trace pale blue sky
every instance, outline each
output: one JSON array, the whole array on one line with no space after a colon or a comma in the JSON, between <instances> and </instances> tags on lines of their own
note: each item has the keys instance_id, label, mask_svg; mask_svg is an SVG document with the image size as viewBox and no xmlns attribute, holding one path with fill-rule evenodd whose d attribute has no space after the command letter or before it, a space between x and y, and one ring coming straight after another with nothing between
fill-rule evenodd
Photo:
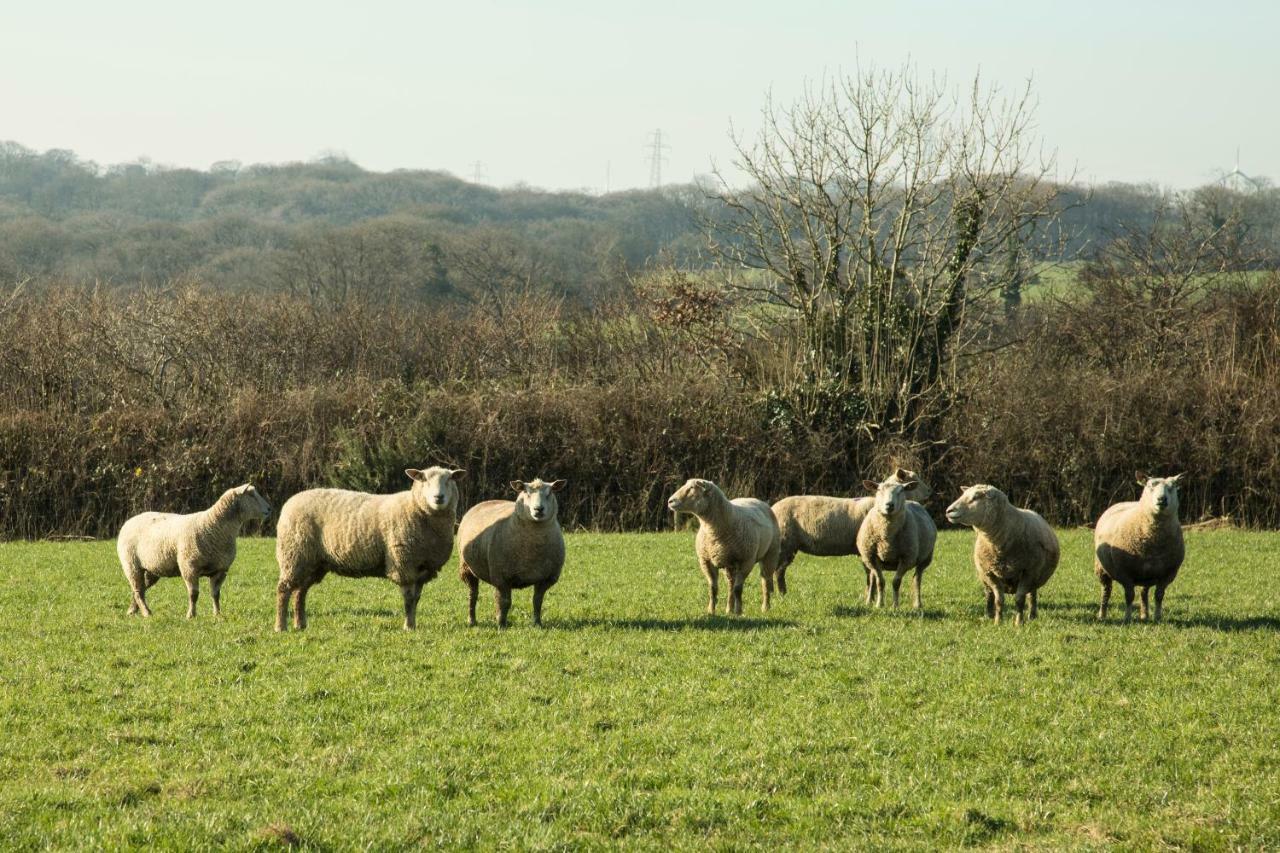
<instances>
[{"instance_id":1,"label":"pale blue sky","mask_svg":"<svg viewBox=\"0 0 1280 853\"><path fill-rule=\"evenodd\" d=\"M369 169L440 168L468 177L476 160L483 161L489 183L602 189L609 163L613 189L647 184L646 137L660 126L670 139L667 180L685 180L729 159L728 122L751 127L768 89L787 100L809 81L861 62L895 66L908 59L959 84L980 68L985 78L1013 88L1032 77L1039 98L1039 132L1065 169L1077 163L1081 178L1196 186L1232 166L1238 145L1244 171L1280 179L1280 116L1275 89L1280 80L1280 2L1147 2L1076 0L1069 2L819 2L708 2L661 0L628 4L566 0L538 2L241 2L7 2L0 31L0 136L39 149L63 147L105 164L150 156L155 162L204 168L217 159L251 162L309 159L325 149L341 150Z\"/></svg>"}]
</instances>

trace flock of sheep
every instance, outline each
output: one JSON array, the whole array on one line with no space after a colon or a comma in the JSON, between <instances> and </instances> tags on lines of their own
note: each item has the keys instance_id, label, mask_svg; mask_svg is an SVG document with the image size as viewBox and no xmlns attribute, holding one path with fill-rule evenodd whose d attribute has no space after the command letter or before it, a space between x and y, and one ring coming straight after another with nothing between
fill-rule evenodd
<instances>
[{"instance_id":1,"label":"flock of sheep","mask_svg":"<svg viewBox=\"0 0 1280 853\"><path fill-rule=\"evenodd\" d=\"M863 481L874 497L792 496L770 505L753 498L729 499L711 480L690 479L669 498L668 508L700 519L694 548L709 587L708 614L716 610L720 573L729 581L726 613L742 614L742 587L757 563L761 566L762 610L767 610L775 587L785 596L787 569L798 552L823 556L859 555L866 569L866 603L883 606L885 573L892 573L894 607L905 575L913 573L913 606L921 609L921 576L932 560L937 530L921 502L932 493L915 473L899 468L883 482ZM462 470L437 467L405 470L413 485L406 491L384 496L330 488L300 491L285 503L278 519L276 552L279 569L275 630L286 631L292 602L294 628L305 628L307 591L330 573L351 577L384 577L401 586L407 629L413 629L422 586L435 577L452 555ZM507 626L512 590L533 587L533 623L540 624L544 593L559 580L566 554L556 496L566 481L512 481L515 500L487 500L468 509L457 526L461 578L469 589L468 624L474 625L480 581L493 586L499 626ZM144 594L160 577L182 577L188 589L188 618L195 617L200 577L209 577L215 615L220 612L220 590L235 556L237 538L244 523L269 516L272 507L252 485L230 488L208 510L188 515L147 511L128 520L119 533L117 551L133 596L128 612L151 615ZM1141 590L1140 618L1148 618L1148 590L1155 588L1155 621L1161 619L1164 594L1184 559L1184 543L1178 516L1178 486L1182 476L1149 479L1140 474L1141 500L1114 504L1099 517L1094 536L1095 572L1103 588L1098 618L1105 618L1114 582L1125 592L1125 622L1131 619L1136 588ZM1003 492L990 485L969 486L946 511L947 520L975 528L974 564L986 594L987 616L999 623L1006 593L1016 596L1016 625L1037 615L1038 591L1054 573L1061 553L1056 535L1040 514L1013 506Z\"/></svg>"}]
</instances>

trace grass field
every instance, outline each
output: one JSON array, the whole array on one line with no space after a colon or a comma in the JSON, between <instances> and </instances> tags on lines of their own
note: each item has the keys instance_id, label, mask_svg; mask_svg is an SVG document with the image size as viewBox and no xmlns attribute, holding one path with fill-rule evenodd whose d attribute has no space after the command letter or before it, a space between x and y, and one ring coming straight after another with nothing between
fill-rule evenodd
<instances>
[{"instance_id":1,"label":"grass field","mask_svg":"<svg viewBox=\"0 0 1280 853\"><path fill-rule=\"evenodd\" d=\"M275 570L271 540L245 540L224 592L225 617L213 619L206 590L196 622L186 621L182 582L165 579L151 591L152 620L125 617L128 595L110 542L0 545L0 847L250 847L297 843L317 850L428 845L555 848L620 844L637 847L1042 848L1215 849L1280 847L1280 597L1276 583L1280 534L1220 531L1189 534L1189 560L1166 600L1166 624L1096 624L1088 530L1063 531L1064 563L1043 593L1040 619L1025 628L986 625L970 561L971 533L945 532L925 581L925 613L871 612L858 604L862 574L845 559L800 558L788 573L792 592L765 618L758 615L758 583L750 587L744 619L703 616L705 588L692 553L692 533L570 536L566 574L548 596L546 629L529 626L529 592L517 593L511 630L497 632L489 607L479 628L464 626L465 593L451 566L424 592L417 633L402 632L398 591L387 582L330 578L312 593L308 631L271 634Z\"/></svg>"}]
</instances>

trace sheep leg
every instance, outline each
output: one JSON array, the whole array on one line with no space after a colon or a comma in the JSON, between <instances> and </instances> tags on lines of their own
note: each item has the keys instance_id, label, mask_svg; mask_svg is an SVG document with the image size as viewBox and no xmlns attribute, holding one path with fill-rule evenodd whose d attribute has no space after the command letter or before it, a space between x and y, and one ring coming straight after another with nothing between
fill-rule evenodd
<instances>
[{"instance_id":1,"label":"sheep leg","mask_svg":"<svg viewBox=\"0 0 1280 853\"><path fill-rule=\"evenodd\" d=\"M1113 580L1107 576L1101 576L1100 580L1102 588L1100 607L1097 616L1098 620L1105 620L1112 592Z\"/></svg>"},{"instance_id":2,"label":"sheep leg","mask_svg":"<svg viewBox=\"0 0 1280 853\"><path fill-rule=\"evenodd\" d=\"M874 598L876 608L882 608L884 603L884 589L885 583L883 575L883 571L879 566L875 566L872 571L873 577L873 585L875 592Z\"/></svg>"},{"instance_id":3,"label":"sheep leg","mask_svg":"<svg viewBox=\"0 0 1280 853\"><path fill-rule=\"evenodd\" d=\"M132 602L128 611L130 616L140 612L145 617L151 616L151 611L145 601L145 591L156 582L158 576L147 575L142 569L138 568L127 576L131 587L132 597Z\"/></svg>"},{"instance_id":4,"label":"sheep leg","mask_svg":"<svg viewBox=\"0 0 1280 853\"><path fill-rule=\"evenodd\" d=\"M211 577L210 582L211 594L213 602L213 612L214 616L221 616L220 601L220 593L222 585L227 576L226 571Z\"/></svg>"},{"instance_id":5,"label":"sheep leg","mask_svg":"<svg viewBox=\"0 0 1280 853\"><path fill-rule=\"evenodd\" d=\"M776 574L777 590L779 595L785 596L787 592L786 577L786 570L793 561L796 553L797 552L793 550L789 552L784 549L780 551Z\"/></svg>"},{"instance_id":6,"label":"sheep leg","mask_svg":"<svg viewBox=\"0 0 1280 853\"><path fill-rule=\"evenodd\" d=\"M1135 587L1131 584L1123 584L1126 604L1124 622L1127 624L1131 622L1135 593Z\"/></svg>"},{"instance_id":7,"label":"sheep leg","mask_svg":"<svg viewBox=\"0 0 1280 853\"><path fill-rule=\"evenodd\" d=\"M922 577L925 567L920 566L915 569L913 577L913 608L917 610L922 610Z\"/></svg>"},{"instance_id":8,"label":"sheep leg","mask_svg":"<svg viewBox=\"0 0 1280 853\"><path fill-rule=\"evenodd\" d=\"M997 589L993 591L994 603L994 624L1000 624L1002 620L1002 615L1004 604L1004 593Z\"/></svg>"},{"instance_id":9,"label":"sheep leg","mask_svg":"<svg viewBox=\"0 0 1280 853\"><path fill-rule=\"evenodd\" d=\"M709 595L707 609L708 615L715 615L718 593L718 574L717 570L704 560L700 560L700 567L707 581L709 589Z\"/></svg>"},{"instance_id":10,"label":"sheep leg","mask_svg":"<svg viewBox=\"0 0 1280 853\"><path fill-rule=\"evenodd\" d=\"M468 589L468 625L473 627L477 624L476 615L476 610L480 581L475 575L468 571L463 573L462 578L467 585Z\"/></svg>"},{"instance_id":11,"label":"sheep leg","mask_svg":"<svg viewBox=\"0 0 1280 853\"><path fill-rule=\"evenodd\" d=\"M1139 619L1147 622L1149 610L1149 586L1141 587L1139 603Z\"/></svg>"},{"instance_id":12,"label":"sheep leg","mask_svg":"<svg viewBox=\"0 0 1280 853\"><path fill-rule=\"evenodd\" d=\"M1019 587L1015 594L1015 603L1017 611L1015 618L1015 626L1020 626L1024 624L1026 620L1026 608L1028 592L1024 587Z\"/></svg>"},{"instance_id":13,"label":"sheep leg","mask_svg":"<svg viewBox=\"0 0 1280 853\"><path fill-rule=\"evenodd\" d=\"M864 569L866 588L865 603L868 607L872 604L874 592L874 580L873 573L870 567L864 563L863 567Z\"/></svg>"},{"instance_id":14,"label":"sheep leg","mask_svg":"<svg viewBox=\"0 0 1280 853\"><path fill-rule=\"evenodd\" d=\"M290 609L289 600L293 590L286 582L280 581L277 587L277 595L275 629L276 632L283 632L287 630Z\"/></svg>"},{"instance_id":15,"label":"sheep leg","mask_svg":"<svg viewBox=\"0 0 1280 853\"><path fill-rule=\"evenodd\" d=\"M508 616L512 600L510 588L495 585L494 595L498 625L499 629L505 629L508 625Z\"/></svg>"},{"instance_id":16,"label":"sheep leg","mask_svg":"<svg viewBox=\"0 0 1280 853\"><path fill-rule=\"evenodd\" d=\"M307 627L306 607L306 600L311 584L305 583L297 588L294 597L294 628L301 631Z\"/></svg>"},{"instance_id":17,"label":"sheep leg","mask_svg":"<svg viewBox=\"0 0 1280 853\"><path fill-rule=\"evenodd\" d=\"M896 609L899 605L901 584L907 569L905 566L901 566L895 572L892 584L893 594L893 607Z\"/></svg>"},{"instance_id":18,"label":"sheep leg","mask_svg":"<svg viewBox=\"0 0 1280 853\"><path fill-rule=\"evenodd\" d=\"M534 586L533 597L533 621L535 626L542 627L542 614L543 600L546 593L552 584L550 583L541 583Z\"/></svg>"},{"instance_id":19,"label":"sheep leg","mask_svg":"<svg viewBox=\"0 0 1280 853\"><path fill-rule=\"evenodd\" d=\"M1157 584L1155 591L1155 598L1154 621L1159 623L1162 619L1163 600L1167 584Z\"/></svg>"},{"instance_id":20,"label":"sheep leg","mask_svg":"<svg viewBox=\"0 0 1280 853\"><path fill-rule=\"evenodd\" d=\"M1038 610L1038 590L1032 590L1029 594L1030 600L1029 619L1033 620L1037 618Z\"/></svg>"},{"instance_id":21,"label":"sheep leg","mask_svg":"<svg viewBox=\"0 0 1280 853\"><path fill-rule=\"evenodd\" d=\"M405 617L403 626L404 630L416 630L416 610L421 591L421 584L415 582L400 585L403 597Z\"/></svg>"},{"instance_id":22,"label":"sheep leg","mask_svg":"<svg viewBox=\"0 0 1280 853\"><path fill-rule=\"evenodd\" d=\"M750 566L745 571L741 571L731 576L731 589L729 599L729 603L731 607L731 612L735 615L742 615L742 596L745 580L750 571Z\"/></svg>"},{"instance_id":23,"label":"sheep leg","mask_svg":"<svg viewBox=\"0 0 1280 853\"><path fill-rule=\"evenodd\" d=\"M993 588L987 587L985 592L986 602L986 616L990 619L994 619L996 615L996 593Z\"/></svg>"},{"instance_id":24,"label":"sheep leg","mask_svg":"<svg viewBox=\"0 0 1280 853\"><path fill-rule=\"evenodd\" d=\"M771 596L774 586L774 579L777 574L780 560L780 550L776 545L767 552L761 562L762 597L761 612L768 612ZM748 575L750 570L748 567Z\"/></svg>"},{"instance_id":25,"label":"sheep leg","mask_svg":"<svg viewBox=\"0 0 1280 853\"><path fill-rule=\"evenodd\" d=\"M189 603L187 614L187 619L192 619L196 618L196 606L199 595L199 578L198 574L193 573L182 575L187 588Z\"/></svg>"}]
</instances>

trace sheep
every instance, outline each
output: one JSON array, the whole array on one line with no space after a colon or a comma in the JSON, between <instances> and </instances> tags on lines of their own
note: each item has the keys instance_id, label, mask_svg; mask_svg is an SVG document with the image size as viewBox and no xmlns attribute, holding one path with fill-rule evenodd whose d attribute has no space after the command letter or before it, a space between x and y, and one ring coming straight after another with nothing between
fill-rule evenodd
<instances>
[{"instance_id":1,"label":"sheep","mask_svg":"<svg viewBox=\"0 0 1280 853\"><path fill-rule=\"evenodd\" d=\"M782 596L787 593L786 571L798 552L818 556L847 556L857 554L857 536L863 520L874 504L873 497L846 498L822 496L800 495L783 498L771 506L781 532L781 552L777 578L777 589ZM922 502L933 493L914 471L897 468L890 481L899 483L914 482L914 486L906 491L907 500ZM869 587L870 575L868 571L867 582Z\"/></svg>"},{"instance_id":2,"label":"sheep","mask_svg":"<svg viewBox=\"0 0 1280 853\"><path fill-rule=\"evenodd\" d=\"M1125 593L1125 623L1131 622L1135 586L1141 587L1140 619L1148 618L1148 589L1155 586L1155 622L1160 621L1165 590L1176 576L1185 556L1183 533L1178 517L1178 488L1185 474L1167 478L1148 478L1140 472L1135 477L1143 489L1140 501L1118 503L1108 508L1099 518L1094 531L1095 573L1102 586L1100 607L1097 616L1100 620L1106 617L1113 581L1121 584Z\"/></svg>"},{"instance_id":3,"label":"sheep","mask_svg":"<svg viewBox=\"0 0 1280 853\"><path fill-rule=\"evenodd\" d=\"M974 550L974 562L978 579L986 589L986 615L998 624L1001 618L1005 593L1015 594L1017 610L1015 625L1023 624L1027 597L1031 597L1027 619L1037 618L1038 591L1055 572L1060 556L1060 545L1056 535L1046 521L1034 511L1013 507L1005 493L990 485L982 484L965 488L961 496L946 509L946 518L953 523L972 526L977 532Z\"/></svg>"},{"instance_id":4,"label":"sheep","mask_svg":"<svg viewBox=\"0 0 1280 853\"><path fill-rule=\"evenodd\" d=\"M209 509L191 514L145 512L128 519L118 533L117 552L125 577L131 587L132 599L127 614L149 617L152 612L145 600L145 593L159 578L181 576L188 589L187 619L195 618L200 576L209 577L215 617L221 614L220 592L236 553L236 540L245 522L266 518L272 511L271 506L252 484L245 484L227 490Z\"/></svg>"},{"instance_id":5,"label":"sheep","mask_svg":"<svg viewBox=\"0 0 1280 853\"><path fill-rule=\"evenodd\" d=\"M465 470L436 467L404 470L412 482L410 490L387 495L323 488L300 492L286 501L278 520L276 553L280 571L277 589L276 631L286 631L292 594L294 628L305 629L307 591L330 572L349 577L385 577L402 588L405 631L416 628L416 610L423 585L435 577L452 554L458 495L457 483L466 477Z\"/></svg>"},{"instance_id":6,"label":"sheep","mask_svg":"<svg viewBox=\"0 0 1280 853\"><path fill-rule=\"evenodd\" d=\"M893 606L898 607L901 581L908 570L914 568L914 609L922 609L921 590L922 574L932 561L936 536L936 526L920 504L906 500L905 492L916 484L912 481L902 483L890 478L879 484L869 480L864 481L864 486L875 491L872 510L867 513L859 529L857 538L858 552L871 577L866 592L866 603L883 606L884 570L895 571L893 586Z\"/></svg>"},{"instance_id":7,"label":"sheep","mask_svg":"<svg viewBox=\"0 0 1280 853\"><path fill-rule=\"evenodd\" d=\"M558 522L558 501L556 495L567 483L562 479L551 482L535 479L529 482L513 481L509 484L517 494L515 501L489 500L471 507L462 518L458 532L461 580L469 587L468 626L476 626L476 606L481 579L493 586L499 628L507 628L512 590L533 586L533 623L541 627L543 599L548 589L559 580L565 558L564 538Z\"/></svg>"},{"instance_id":8,"label":"sheep","mask_svg":"<svg viewBox=\"0 0 1280 853\"><path fill-rule=\"evenodd\" d=\"M768 504L755 498L741 498L730 501L712 481L694 478L689 480L668 499L668 507L674 512L686 512L697 516L700 523L695 542L695 547L701 569L709 584L708 614L715 613L718 587L718 572L723 569L731 585L725 612L740 615L742 611L742 586L757 562L761 565L762 587L761 611L767 612L780 556L781 538L777 522Z\"/></svg>"}]
</instances>

